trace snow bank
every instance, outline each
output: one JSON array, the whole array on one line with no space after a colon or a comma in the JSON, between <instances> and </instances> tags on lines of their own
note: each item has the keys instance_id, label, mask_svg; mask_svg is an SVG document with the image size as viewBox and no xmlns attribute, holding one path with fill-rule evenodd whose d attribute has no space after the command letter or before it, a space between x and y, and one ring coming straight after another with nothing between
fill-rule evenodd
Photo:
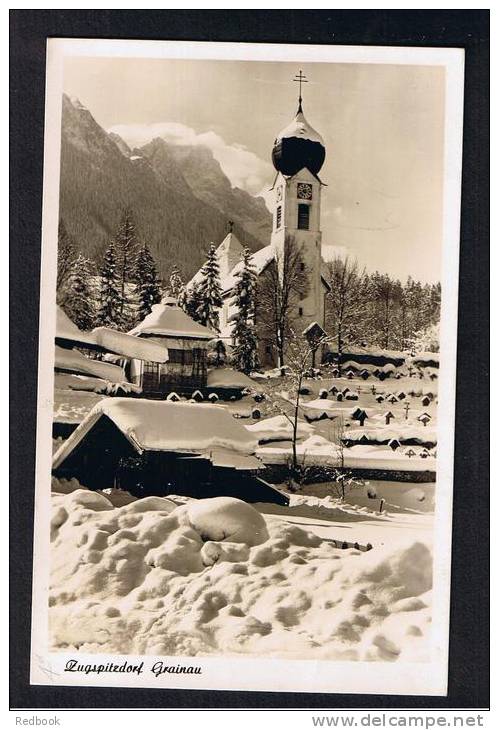
<instances>
[{"instance_id":1,"label":"snow bank","mask_svg":"<svg viewBox=\"0 0 499 730\"><path fill-rule=\"evenodd\" d=\"M187 524L199 533L203 541L229 541L253 546L269 539L265 521L259 512L249 504L237 499L228 497L216 497L202 500L193 500L185 505L185 524ZM183 518L179 517L180 522L183 522Z\"/></svg>"},{"instance_id":2,"label":"snow bank","mask_svg":"<svg viewBox=\"0 0 499 730\"><path fill-rule=\"evenodd\" d=\"M345 430L344 439L352 441L360 441L364 437L369 441L380 443L389 441L394 439L402 443L409 441L413 441L417 443L437 443L437 433L435 429L429 427L417 426L409 422L395 425L379 426L374 429L366 428Z\"/></svg>"},{"instance_id":3,"label":"snow bank","mask_svg":"<svg viewBox=\"0 0 499 730\"><path fill-rule=\"evenodd\" d=\"M436 459L431 456L424 459L409 456L401 449L393 451L388 447L365 445L357 445L343 450L343 456L337 445L320 435L313 435L302 442L297 444L296 449L300 461L306 465L317 465L338 466L342 463L345 468L360 469L398 470L419 472L424 471L436 471ZM292 445L290 441L277 444L266 444L259 446L255 455L265 464L284 464L289 460L292 454Z\"/></svg>"},{"instance_id":4,"label":"snow bank","mask_svg":"<svg viewBox=\"0 0 499 730\"><path fill-rule=\"evenodd\" d=\"M280 415L264 419L254 424L245 427L251 434L257 438L260 444L266 442L288 440L292 439L293 431L293 426L284 415ZM313 433L313 428L308 424L299 420L297 426L297 438L302 439Z\"/></svg>"},{"instance_id":5,"label":"snow bank","mask_svg":"<svg viewBox=\"0 0 499 730\"><path fill-rule=\"evenodd\" d=\"M265 521L253 507L233 499L194 500L178 507L169 499L149 498L115 509L106 496L82 490L53 496L50 608L50 640L52 650L79 651L87 653L181 655L225 654L347 660L429 660L429 647L432 562L429 546L413 539L395 547L388 545L366 553L354 549L338 550L332 542L271 515Z\"/></svg>"}]
</instances>

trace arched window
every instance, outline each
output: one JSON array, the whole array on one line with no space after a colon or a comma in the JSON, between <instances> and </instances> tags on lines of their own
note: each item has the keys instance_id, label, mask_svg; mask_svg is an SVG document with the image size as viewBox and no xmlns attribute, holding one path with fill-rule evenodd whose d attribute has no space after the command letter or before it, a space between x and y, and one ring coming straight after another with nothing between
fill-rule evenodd
<instances>
[{"instance_id":1,"label":"arched window","mask_svg":"<svg viewBox=\"0 0 499 730\"><path fill-rule=\"evenodd\" d=\"M282 207L280 206L278 206L276 210L276 229L278 229L281 227L282 213Z\"/></svg>"},{"instance_id":2,"label":"arched window","mask_svg":"<svg viewBox=\"0 0 499 730\"><path fill-rule=\"evenodd\" d=\"M309 230L309 226L310 206L302 203L303 204L298 204L298 215L297 228L300 230Z\"/></svg>"}]
</instances>

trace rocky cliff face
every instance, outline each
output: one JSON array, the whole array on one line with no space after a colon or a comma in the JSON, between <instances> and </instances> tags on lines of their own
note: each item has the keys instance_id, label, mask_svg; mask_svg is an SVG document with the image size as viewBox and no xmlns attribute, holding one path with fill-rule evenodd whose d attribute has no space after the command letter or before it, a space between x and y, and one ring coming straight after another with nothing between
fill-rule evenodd
<instances>
[{"instance_id":1,"label":"rocky cliff face","mask_svg":"<svg viewBox=\"0 0 499 730\"><path fill-rule=\"evenodd\" d=\"M127 205L134 211L139 238L147 242L163 275L167 276L173 265L178 265L187 279L203 264L208 246L212 241L217 245L226 236L228 219L235 221L234 231L241 242L255 251L268 243L271 227L271 217L262 199L253 197L243 190L233 188L209 149L199 146L176 147L161 139L155 139L142 148L133 150L116 134L106 132L77 100L72 100L65 95L63 101L61 157L60 216L82 252L98 260L116 229L123 210Z\"/></svg>"}]
</instances>

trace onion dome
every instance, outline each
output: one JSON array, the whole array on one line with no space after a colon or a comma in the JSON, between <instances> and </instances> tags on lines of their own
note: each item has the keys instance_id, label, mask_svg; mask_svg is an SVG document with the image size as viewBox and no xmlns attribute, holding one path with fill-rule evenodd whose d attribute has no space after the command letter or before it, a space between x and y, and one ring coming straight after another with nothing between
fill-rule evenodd
<instances>
[{"instance_id":1,"label":"onion dome","mask_svg":"<svg viewBox=\"0 0 499 730\"><path fill-rule=\"evenodd\" d=\"M323 138L308 122L305 117L300 103L295 117L292 122L279 133L274 143L272 154L272 160L275 168L284 175L291 176L303 168L308 168L312 174L317 175L323 165L326 153Z\"/></svg>"}]
</instances>

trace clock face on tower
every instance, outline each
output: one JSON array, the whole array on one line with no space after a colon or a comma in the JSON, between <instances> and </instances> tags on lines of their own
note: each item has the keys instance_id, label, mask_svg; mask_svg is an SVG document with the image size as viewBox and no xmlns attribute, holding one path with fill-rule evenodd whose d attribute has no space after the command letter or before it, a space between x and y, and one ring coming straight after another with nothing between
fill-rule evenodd
<instances>
[{"instance_id":1,"label":"clock face on tower","mask_svg":"<svg viewBox=\"0 0 499 730\"><path fill-rule=\"evenodd\" d=\"M281 186L277 188L276 194L276 198L277 202L280 202L282 199L282 186Z\"/></svg>"},{"instance_id":2,"label":"clock face on tower","mask_svg":"<svg viewBox=\"0 0 499 730\"><path fill-rule=\"evenodd\" d=\"M312 185L309 183L297 183L297 195L298 199L312 200Z\"/></svg>"}]
</instances>

